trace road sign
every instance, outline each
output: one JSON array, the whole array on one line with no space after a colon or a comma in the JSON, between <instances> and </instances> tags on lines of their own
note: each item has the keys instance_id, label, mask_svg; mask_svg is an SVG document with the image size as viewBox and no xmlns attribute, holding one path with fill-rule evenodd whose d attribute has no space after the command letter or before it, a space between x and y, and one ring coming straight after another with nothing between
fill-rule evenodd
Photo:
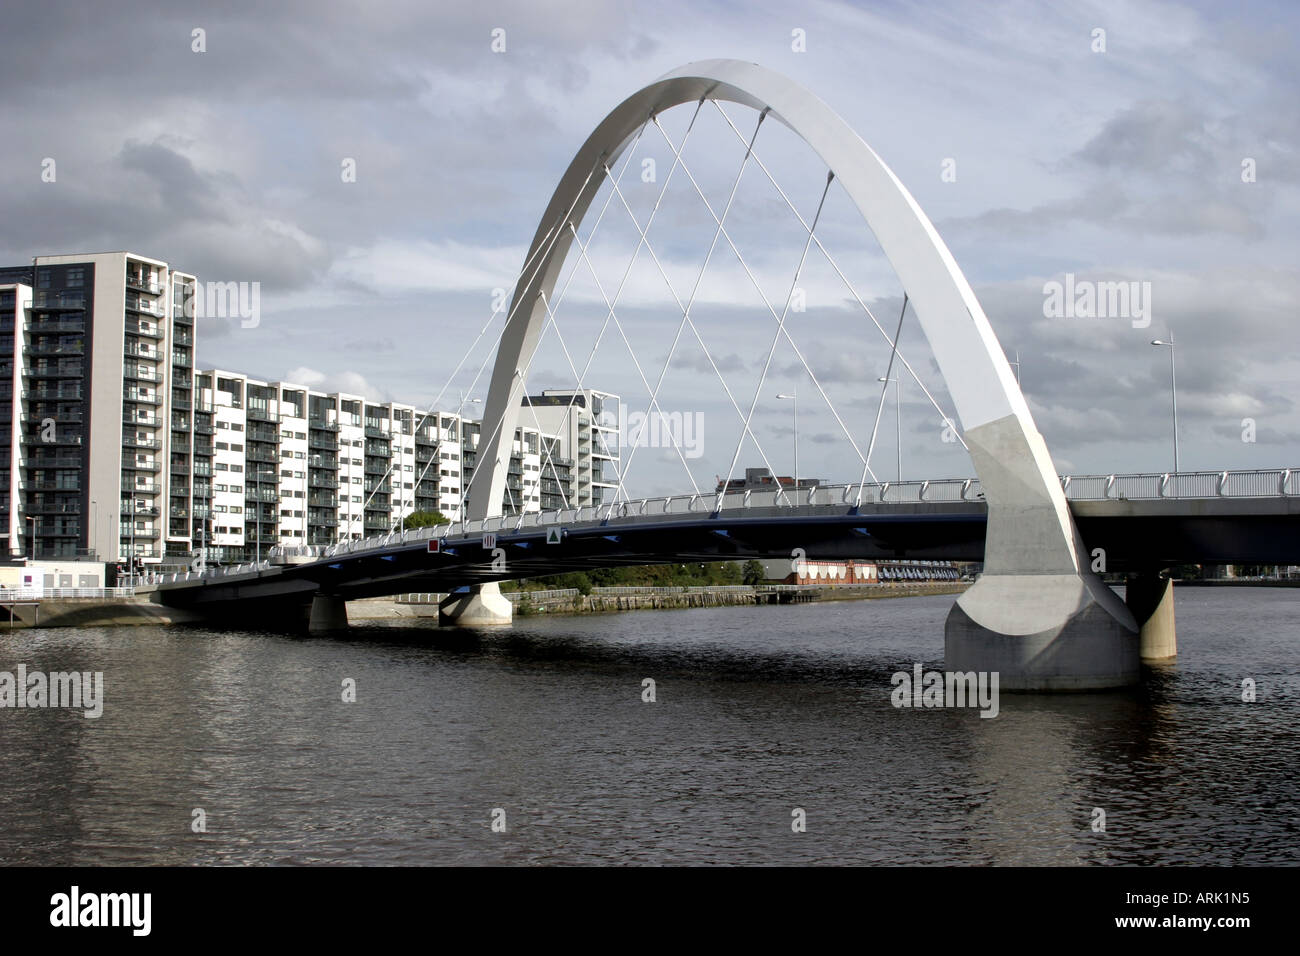
<instances>
[{"instance_id":1,"label":"road sign","mask_svg":"<svg viewBox=\"0 0 1300 956\"><path fill-rule=\"evenodd\" d=\"M485 550L493 550L496 546L496 533L485 533L482 537L482 548Z\"/></svg>"},{"instance_id":2,"label":"road sign","mask_svg":"<svg viewBox=\"0 0 1300 956\"><path fill-rule=\"evenodd\" d=\"M440 553L441 549L441 539L436 537L430 539L427 544L427 549L428 553L433 554Z\"/></svg>"},{"instance_id":3,"label":"road sign","mask_svg":"<svg viewBox=\"0 0 1300 956\"><path fill-rule=\"evenodd\" d=\"M562 541L563 533L563 529L559 527L550 527L547 532L547 544L560 544Z\"/></svg>"}]
</instances>

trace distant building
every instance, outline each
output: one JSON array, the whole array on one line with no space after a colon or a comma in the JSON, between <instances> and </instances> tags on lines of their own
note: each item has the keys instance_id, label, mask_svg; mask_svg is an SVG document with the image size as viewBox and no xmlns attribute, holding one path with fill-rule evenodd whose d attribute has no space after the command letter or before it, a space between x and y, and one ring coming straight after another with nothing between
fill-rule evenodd
<instances>
[{"instance_id":1,"label":"distant building","mask_svg":"<svg viewBox=\"0 0 1300 956\"><path fill-rule=\"evenodd\" d=\"M773 476L768 468L746 468L744 478L719 479L714 493L723 493L759 490L773 490L779 487L792 489L796 487L795 479L790 476ZM829 483L826 479L802 477L798 478L797 487L802 488L819 487Z\"/></svg>"}]
</instances>

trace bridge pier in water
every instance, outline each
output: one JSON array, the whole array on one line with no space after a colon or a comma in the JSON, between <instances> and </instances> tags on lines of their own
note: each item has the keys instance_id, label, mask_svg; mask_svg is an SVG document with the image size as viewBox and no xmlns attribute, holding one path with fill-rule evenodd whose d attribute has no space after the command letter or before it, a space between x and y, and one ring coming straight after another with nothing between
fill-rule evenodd
<instances>
[{"instance_id":1,"label":"bridge pier in water","mask_svg":"<svg viewBox=\"0 0 1300 956\"><path fill-rule=\"evenodd\" d=\"M313 597L308 616L308 632L315 633L345 630L349 627L345 600L335 595L317 594Z\"/></svg>"},{"instance_id":2,"label":"bridge pier in water","mask_svg":"<svg viewBox=\"0 0 1300 956\"><path fill-rule=\"evenodd\" d=\"M467 592L453 593L439 605L439 623L463 626L506 625L511 623L513 615L513 604L502 595L496 582L471 586Z\"/></svg>"},{"instance_id":3,"label":"bridge pier in water","mask_svg":"<svg viewBox=\"0 0 1300 956\"><path fill-rule=\"evenodd\" d=\"M983 575L956 601L945 622L945 667L950 671L998 672L1001 690L1035 692L1100 690L1137 684L1141 674L1139 628L1132 612L1087 564L1088 551L1074 524L1041 435L1029 424L1012 415L967 430L966 441L989 502Z\"/></svg>"},{"instance_id":4,"label":"bridge pier in water","mask_svg":"<svg viewBox=\"0 0 1300 956\"><path fill-rule=\"evenodd\" d=\"M1140 628L1140 656L1143 662L1163 662L1175 659L1177 655L1173 581L1169 578L1152 572L1128 575L1126 586L1126 602Z\"/></svg>"}]
</instances>

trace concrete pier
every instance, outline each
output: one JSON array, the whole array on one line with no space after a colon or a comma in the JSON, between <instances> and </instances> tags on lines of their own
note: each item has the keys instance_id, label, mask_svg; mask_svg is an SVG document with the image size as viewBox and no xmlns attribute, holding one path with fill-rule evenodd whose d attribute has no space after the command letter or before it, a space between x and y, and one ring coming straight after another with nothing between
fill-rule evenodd
<instances>
[{"instance_id":1,"label":"concrete pier","mask_svg":"<svg viewBox=\"0 0 1300 956\"><path fill-rule=\"evenodd\" d=\"M1126 602L1140 628L1140 658L1146 662L1168 661L1177 658L1177 647L1172 579L1154 573L1129 575L1127 579Z\"/></svg>"},{"instance_id":2,"label":"concrete pier","mask_svg":"<svg viewBox=\"0 0 1300 956\"><path fill-rule=\"evenodd\" d=\"M493 582L472 586L468 592L454 593L439 605L439 624L452 624L460 626L489 626L510 624L513 616L513 606L509 600L500 594L498 583Z\"/></svg>"},{"instance_id":3,"label":"concrete pier","mask_svg":"<svg viewBox=\"0 0 1300 956\"><path fill-rule=\"evenodd\" d=\"M1086 573L1061 575L985 575L957 600L945 623L945 669L952 671L998 671L1001 691L1085 691L1133 685L1140 679L1139 638L1133 616L1115 593L1094 575Z\"/></svg>"},{"instance_id":4,"label":"concrete pier","mask_svg":"<svg viewBox=\"0 0 1300 956\"><path fill-rule=\"evenodd\" d=\"M308 620L308 631L312 633L346 630L348 626L346 603L343 599L332 595L318 594L313 597Z\"/></svg>"}]
</instances>

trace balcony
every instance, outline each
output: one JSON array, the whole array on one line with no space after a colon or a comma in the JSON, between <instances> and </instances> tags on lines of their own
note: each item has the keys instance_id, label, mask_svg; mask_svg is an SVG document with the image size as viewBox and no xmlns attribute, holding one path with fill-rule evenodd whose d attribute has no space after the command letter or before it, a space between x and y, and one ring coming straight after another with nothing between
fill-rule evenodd
<instances>
[{"instance_id":1,"label":"balcony","mask_svg":"<svg viewBox=\"0 0 1300 956\"><path fill-rule=\"evenodd\" d=\"M172 402L172 406L174 409L187 411L192 410L192 402L187 398L181 398L173 395Z\"/></svg>"},{"instance_id":2,"label":"balcony","mask_svg":"<svg viewBox=\"0 0 1300 956\"><path fill-rule=\"evenodd\" d=\"M192 360L188 353L172 352L172 363L174 367L181 368L192 368Z\"/></svg>"},{"instance_id":3,"label":"balcony","mask_svg":"<svg viewBox=\"0 0 1300 956\"><path fill-rule=\"evenodd\" d=\"M155 349L144 348L138 345L126 344L123 349L123 356L141 358L151 361L158 361L162 355Z\"/></svg>"},{"instance_id":4,"label":"balcony","mask_svg":"<svg viewBox=\"0 0 1300 956\"><path fill-rule=\"evenodd\" d=\"M194 343L194 336L190 333L178 330L174 333L173 340L174 344L182 346L192 347Z\"/></svg>"},{"instance_id":5,"label":"balcony","mask_svg":"<svg viewBox=\"0 0 1300 956\"><path fill-rule=\"evenodd\" d=\"M277 503L280 499L278 494L274 490L268 491L258 491L251 488L246 488L245 495L245 501L268 503Z\"/></svg>"},{"instance_id":6,"label":"balcony","mask_svg":"<svg viewBox=\"0 0 1300 956\"><path fill-rule=\"evenodd\" d=\"M77 333L85 333L85 323L84 318L73 319L69 318L48 319L32 319L27 326L27 332L34 334L68 332Z\"/></svg>"},{"instance_id":7,"label":"balcony","mask_svg":"<svg viewBox=\"0 0 1300 956\"><path fill-rule=\"evenodd\" d=\"M364 434L367 438L383 439L387 440L389 437L389 433L374 425L365 425Z\"/></svg>"},{"instance_id":8,"label":"balcony","mask_svg":"<svg viewBox=\"0 0 1300 956\"><path fill-rule=\"evenodd\" d=\"M144 326L136 322L126 322L124 333L156 339L163 338L163 331L155 326Z\"/></svg>"},{"instance_id":9,"label":"balcony","mask_svg":"<svg viewBox=\"0 0 1300 956\"><path fill-rule=\"evenodd\" d=\"M161 442L156 439L148 439L142 438L132 435L124 435L122 443L125 447L152 449L157 449L161 447Z\"/></svg>"},{"instance_id":10,"label":"balcony","mask_svg":"<svg viewBox=\"0 0 1300 956\"><path fill-rule=\"evenodd\" d=\"M189 377L185 376L174 377L172 385L174 389L192 390L193 384ZM211 411L210 407L204 410Z\"/></svg>"},{"instance_id":11,"label":"balcony","mask_svg":"<svg viewBox=\"0 0 1300 956\"><path fill-rule=\"evenodd\" d=\"M266 406L255 406L250 404L246 411L246 416L249 421L262 421L274 423L278 423L280 419L279 415L270 411Z\"/></svg>"},{"instance_id":12,"label":"balcony","mask_svg":"<svg viewBox=\"0 0 1300 956\"><path fill-rule=\"evenodd\" d=\"M42 364L31 366L24 366L22 373L27 378L84 378L84 367L78 362L76 365L61 365L53 366Z\"/></svg>"},{"instance_id":13,"label":"balcony","mask_svg":"<svg viewBox=\"0 0 1300 956\"><path fill-rule=\"evenodd\" d=\"M309 429L333 432L338 432L340 427L338 423L325 421L317 419L309 420Z\"/></svg>"},{"instance_id":14,"label":"balcony","mask_svg":"<svg viewBox=\"0 0 1300 956\"><path fill-rule=\"evenodd\" d=\"M120 508L120 515L129 516L133 515L138 518L148 517L149 518L157 517L159 514L159 509L151 506L138 507L132 508L129 503L123 503Z\"/></svg>"},{"instance_id":15,"label":"balcony","mask_svg":"<svg viewBox=\"0 0 1300 956\"><path fill-rule=\"evenodd\" d=\"M338 451L338 446L337 441L327 436L310 435L308 442L309 448L327 451Z\"/></svg>"},{"instance_id":16,"label":"balcony","mask_svg":"<svg viewBox=\"0 0 1300 956\"><path fill-rule=\"evenodd\" d=\"M127 273L126 278L126 286L131 289L144 292L151 295L157 295L161 293L161 286L154 282L148 280L138 274Z\"/></svg>"},{"instance_id":17,"label":"balcony","mask_svg":"<svg viewBox=\"0 0 1300 956\"><path fill-rule=\"evenodd\" d=\"M307 522L309 526L335 528L339 523L337 518L332 516L318 516L308 515Z\"/></svg>"},{"instance_id":18,"label":"balcony","mask_svg":"<svg viewBox=\"0 0 1300 956\"><path fill-rule=\"evenodd\" d=\"M159 418L152 416L145 416L133 417L128 413L124 413L123 418L123 422L127 424L137 425L143 427L156 428L160 426L161 422Z\"/></svg>"},{"instance_id":19,"label":"balcony","mask_svg":"<svg viewBox=\"0 0 1300 956\"><path fill-rule=\"evenodd\" d=\"M43 502L39 501L33 503L25 509L27 513L45 515L68 514L81 514L80 502Z\"/></svg>"},{"instance_id":20,"label":"balcony","mask_svg":"<svg viewBox=\"0 0 1300 956\"><path fill-rule=\"evenodd\" d=\"M161 406L162 400L157 394L147 394L131 391L122 393L124 402L130 402L146 404L157 406Z\"/></svg>"},{"instance_id":21,"label":"balcony","mask_svg":"<svg viewBox=\"0 0 1300 956\"><path fill-rule=\"evenodd\" d=\"M339 484L336 478L309 473L308 484L309 488L318 488L337 489Z\"/></svg>"},{"instance_id":22,"label":"balcony","mask_svg":"<svg viewBox=\"0 0 1300 956\"><path fill-rule=\"evenodd\" d=\"M212 457L214 454L214 447L212 443L203 443L195 442L193 452L194 456Z\"/></svg>"},{"instance_id":23,"label":"balcony","mask_svg":"<svg viewBox=\"0 0 1300 956\"><path fill-rule=\"evenodd\" d=\"M42 389L24 390L21 394L23 399L29 400L81 401L83 396L79 389Z\"/></svg>"},{"instance_id":24,"label":"balcony","mask_svg":"<svg viewBox=\"0 0 1300 956\"><path fill-rule=\"evenodd\" d=\"M54 439L50 441L44 440L39 431L33 435L22 435L22 443L30 445L80 446L83 442L83 435L56 435Z\"/></svg>"},{"instance_id":25,"label":"balcony","mask_svg":"<svg viewBox=\"0 0 1300 956\"><path fill-rule=\"evenodd\" d=\"M71 344L43 343L39 344L25 345L22 350L24 355L43 356L51 355L70 356L84 356L84 343Z\"/></svg>"},{"instance_id":26,"label":"balcony","mask_svg":"<svg viewBox=\"0 0 1300 956\"><path fill-rule=\"evenodd\" d=\"M173 419L171 423L171 427L174 431L181 432L189 432L190 428L190 424L186 421L182 419Z\"/></svg>"},{"instance_id":27,"label":"balcony","mask_svg":"<svg viewBox=\"0 0 1300 956\"><path fill-rule=\"evenodd\" d=\"M214 427L210 424L207 424L195 422L193 429L195 433L203 435L214 435L215 431Z\"/></svg>"},{"instance_id":28,"label":"balcony","mask_svg":"<svg viewBox=\"0 0 1300 956\"><path fill-rule=\"evenodd\" d=\"M154 473L158 473L162 470L160 463L156 461L132 461L124 460L121 465L122 471L130 471Z\"/></svg>"},{"instance_id":29,"label":"balcony","mask_svg":"<svg viewBox=\"0 0 1300 956\"><path fill-rule=\"evenodd\" d=\"M164 307L160 304L151 302L138 296L127 295L125 299L124 307L126 311L161 318L165 317Z\"/></svg>"},{"instance_id":30,"label":"balcony","mask_svg":"<svg viewBox=\"0 0 1300 956\"><path fill-rule=\"evenodd\" d=\"M47 291L38 291L34 293L31 307L33 312L38 311L50 312L61 311L85 311L85 297L83 292L69 292L55 293Z\"/></svg>"},{"instance_id":31,"label":"balcony","mask_svg":"<svg viewBox=\"0 0 1300 956\"><path fill-rule=\"evenodd\" d=\"M246 460L251 461L275 464L281 460L275 454L259 450L255 451L250 449L245 452Z\"/></svg>"},{"instance_id":32,"label":"balcony","mask_svg":"<svg viewBox=\"0 0 1300 956\"><path fill-rule=\"evenodd\" d=\"M268 428L254 426L247 428L246 435L247 440L261 442L278 444L282 440L280 435L278 429Z\"/></svg>"}]
</instances>

